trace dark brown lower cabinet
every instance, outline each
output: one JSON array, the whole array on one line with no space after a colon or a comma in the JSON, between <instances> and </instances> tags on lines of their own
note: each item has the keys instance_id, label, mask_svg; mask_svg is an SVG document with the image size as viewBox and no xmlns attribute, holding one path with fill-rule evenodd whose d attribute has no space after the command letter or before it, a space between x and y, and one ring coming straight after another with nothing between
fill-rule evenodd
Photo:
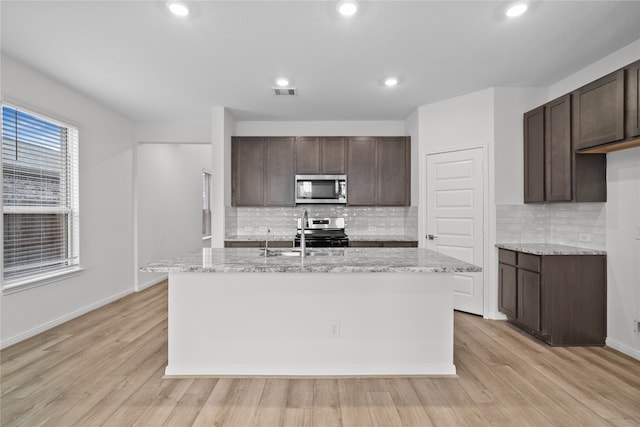
<instances>
[{"instance_id":1,"label":"dark brown lower cabinet","mask_svg":"<svg viewBox=\"0 0 640 427\"><path fill-rule=\"evenodd\" d=\"M265 247L265 240L233 240L231 241L225 241L225 248L261 248ZM273 241L269 241L268 246L270 248L289 248L293 247L293 240L275 240Z\"/></svg>"},{"instance_id":2,"label":"dark brown lower cabinet","mask_svg":"<svg viewBox=\"0 0 640 427\"><path fill-rule=\"evenodd\" d=\"M382 241L360 240L349 240L349 247L360 248L365 248L382 247L391 248L414 247L418 247L418 241L396 241L388 240Z\"/></svg>"},{"instance_id":3,"label":"dark brown lower cabinet","mask_svg":"<svg viewBox=\"0 0 640 427\"><path fill-rule=\"evenodd\" d=\"M499 249L499 310L506 315L509 321L523 330L552 345L563 346L601 346L605 344L606 332L606 255L535 255L509 250Z\"/></svg>"}]
</instances>

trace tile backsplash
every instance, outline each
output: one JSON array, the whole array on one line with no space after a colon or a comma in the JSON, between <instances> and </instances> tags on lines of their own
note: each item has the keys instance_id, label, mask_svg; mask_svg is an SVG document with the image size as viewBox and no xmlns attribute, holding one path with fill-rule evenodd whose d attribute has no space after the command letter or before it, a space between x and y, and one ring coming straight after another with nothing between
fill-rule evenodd
<instances>
[{"instance_id":1,"label":"tile backsplash","mask_svg":"<svg viewBox=\"0 0 640 427\"><path fill-rule=\"evenodd\" d=\"M497 243L551 243L597 249L606 249L606 214L605 203L556 203L540 205L529 204L519 205L496 205L497 231Z\"/></svg>"},{"instance_id":2,"label":"tile backsplash","mask_svg":"<svg viewBox=\"0 0 640 427\"><path fill-rule=\"evenodd\" d=\"M369 235L385 235L417 237L418 220L417 207L353 207L308 205L307 209L310 217L344 217L346 233L351 237ZM268 208L258 207L254 208L226 207L225 233L227 238L247 236L265 235L269 228L273 236L293 237L296 232L296 221L301 215L303 207L297 207Z\"/></svg>"}]
</instances>

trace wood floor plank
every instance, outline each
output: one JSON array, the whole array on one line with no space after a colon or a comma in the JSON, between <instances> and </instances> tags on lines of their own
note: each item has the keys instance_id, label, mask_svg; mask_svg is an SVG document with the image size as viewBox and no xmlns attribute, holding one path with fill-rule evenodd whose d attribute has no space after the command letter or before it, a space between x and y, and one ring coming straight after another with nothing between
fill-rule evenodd
<instances>
[{"instance_id":1,"label":"wood floor plank","mask_svg":"<svg viewBox=\"0 0 640 427\"><path fill-rule=\"evenodd\" d=\"M373 425L369 411L363 383L361 379L339 379L338 383L340 402L340 406L342 422L344 427L369 427Z\"/></svg>"},{"instance_id":2,"label":"wood floor plank","mask_svg":"<svg viewBox=\"0 0 640 427\"><path fill-rule=\"evenodd\" d=\"M192 426L214 388L217 383L217 379L205 378L195 378L186 392L178 401L175 407L171 412L164 423L160 424L165 427L185 427ZM144 418L138 421L143 422Z\"/></svg>"},{"instance_id":3,"label":"wood floor plank","mask_svg":"<svg viewBox=\"0 0 640 427\"><path fill-rule=\"evenodd\" d=\"M163 372L167 362L167 284L163 283L131 295L8 348L0 351L0 423L3 427L128 425L145 426L290 426L391 427L414 426L640 426L640 362L609 348L549 347L507 323L456 312L454 316L454 359L458 375L451 378L196 378L165 378Z\"/></svg>"},{"instance_id":4,"label":"wood floor plank","mask_svg":"<svg viewBox=\"0 0 640 427\"><path fill-rule=\"evenodd\" d=\"M283 421L283 426L290 427L305 427L313 425L313 408L314 386L313 379L304 378L306 379L294 379L290 380L287 404Z\"/></svg>"},{"instance_id":5,"label":"wood floor plank","mask_svg":"<svg viewBox=\"0 0 640 427\"><path fill-rule=\"evenodd\" d=\"M336 379L316 379L314 382L314 391L312 424L316 426L337 427L342 426L340 407L340 401L338 384Z\"/></svg>"},{"instance_id":6,"label":"wood floor plank","mask_svg":"<svg viewBox=\"0 0 640 427\"><path fill-rule=\"evenodd\" d=\"M424 409L419 398L411 384L407 378L396 378L394 379L389 379L391 396L396 407L400 418L404 426L426 427L433 426L433 423Z\"/></svg>"},{"instance_id":7,"label":"wood floor plank","mask_svg":"<svg viewBox=\"0 0 640 427\"><path fill-rule=\"evenodd\" d=\"M396 426L401 427L403 425L390 392L375 392L366 392L366 398L373 426L380 427Z\"/></svg>"},{"instance_id":8,"label":"wood floor plank","mask_svg":"<svg viewBox=\"0 0 640 427\"><path fill-rule=\"evenodd\" d=\"M184 380L180 379L165 379L166 385L163 391L158 392L149 403L149 404L143 407L143 411L136 421L133 425L134 427L153 426L162 426L167 420L172 412L193 384L193 379Z\"/></svg>"},{"instance_id":9,"label":"wood floor plank","mask_svg":"<svg viewBox=\"0 0 640 427\"><path fill-rule=\"evenodd\" d=\"M218 380L215 386L203 406L193 424L194 427L203 426L216 426L221 425L222 421L225 419L230 408L228 406L233 397L233 393L237 384L238 380L223 378Z\"/></svg>"},{"instance_id":10,"label":"wood floor plank","mask_svg":"<svg viewBox=\"0 0 640 427\"><path fill-rule=\"evenodd\" d=\"M287 398L289 390L289 379L274 379L266 382L259 402L257 408L253 427L264 427L279 426L283 424L285 410L287 403Z\"/></svg>"}]
</instances>

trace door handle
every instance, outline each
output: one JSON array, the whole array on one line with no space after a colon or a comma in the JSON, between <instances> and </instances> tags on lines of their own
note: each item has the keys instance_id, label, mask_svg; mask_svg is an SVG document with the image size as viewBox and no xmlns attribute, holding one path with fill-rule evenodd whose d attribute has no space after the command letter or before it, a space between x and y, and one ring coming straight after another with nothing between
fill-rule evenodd
<instances>
[{"instance_id":1,"label":"door handle","mask_svg":"<svg viewBox=\"0 0 640 427\"><path fill-rule=\"evenodd\" d=\"M429 240L434 240L438 238L438 236L437 235L429 234L427 236L428 241Z\"/></svg>"}]
</instances>

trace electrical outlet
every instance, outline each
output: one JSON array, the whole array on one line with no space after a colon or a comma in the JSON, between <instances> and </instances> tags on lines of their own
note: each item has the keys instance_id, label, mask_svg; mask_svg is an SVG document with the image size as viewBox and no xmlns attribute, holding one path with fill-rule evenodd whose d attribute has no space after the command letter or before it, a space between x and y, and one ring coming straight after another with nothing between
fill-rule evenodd
<instances>
[{"instance_id":1,"label":"electrical outlet","mask_svg":"<svg viewBox=\"0 0 640 427\"><path fill-rule=\"evenodd\" d=\"M640 335L640 319L635 319L634 322L634 332L638 335Z\"/></svg>"},{"instance_id":2,"label":"electrical outlet","mask_svg":"<svg viewBox=\"0 0 640 427\"><path fill-rule=\"evenodd\" d=\"M340 335L340 325L339 321L335 320L330 320L329 323L329 337L338 338Z\"/></svg>"},{"instance_id":3,"label":"electrical outlet","mask_svg":"<svg viewBox=\"0 0 640 427\"><path fill-rule=\"evenodd\" d=\"M590 242L590 234L588 233L580 233L579 236L579 240L582 242Z\"/></svg>"}]
</instances>

